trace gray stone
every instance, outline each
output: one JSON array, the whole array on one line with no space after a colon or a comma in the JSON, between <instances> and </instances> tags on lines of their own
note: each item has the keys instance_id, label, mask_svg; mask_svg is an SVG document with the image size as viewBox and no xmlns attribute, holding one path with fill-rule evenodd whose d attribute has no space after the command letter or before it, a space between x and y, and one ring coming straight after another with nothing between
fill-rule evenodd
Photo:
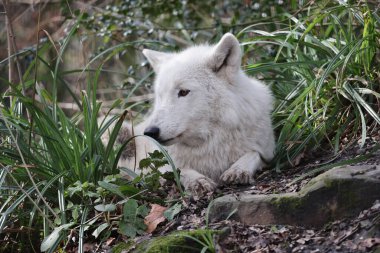
<instances>
[{"instance_id":1,"label":"gray stone","mask_svg":"<svg viewBox=\"0 0 380 253\"><path fill-rule=\"evenodd\" d=\"M358 215L361 210L368 208L375 202L373 201L380 199L380 166L368 165L362 166L346 166L336 167L314 178L297 193L270 194L266 195L238 194L228 195L215 199L210 209L209 220L212 222L224 220L228 217L246 224L260 224L264 225L273 224L295 225L318 228L330 221Z\"/></svg>"}]
</instances>

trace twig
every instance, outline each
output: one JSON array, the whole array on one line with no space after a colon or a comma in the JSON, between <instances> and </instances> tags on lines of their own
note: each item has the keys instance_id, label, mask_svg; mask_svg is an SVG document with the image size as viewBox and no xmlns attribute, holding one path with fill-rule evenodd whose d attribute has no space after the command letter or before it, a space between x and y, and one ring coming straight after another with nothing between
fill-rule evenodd
<instances>
[{"instance_id":1,"label":"twig","mask_svg":"<svg viewBox=\"0 0 380 253\"><path fill-rule=\"evenodd\" d=\"M10 59L12 54L11 39L10 35L9 37L9 32L7 32L7 47L9 63L8 66L8 79L10 83L13 83L14 81L14 77L13 79L14 73L14 65ZM8 19L8 15L6 15L5 19L6 27L9 27L9 24L10 20ZM4 9L6 4L4 1L6 0L3 0L3 3ZM4 13L5 14L7 14L6 10ZM10 103L11 105L11 102Z\"/></svg>"},{"instance_id":2,"label":"twig","mask_svg":"<svg viewBox=\"0 0 380 253\"><path fill-rule=\"evenodd\" d=\"M38 67L38 57L40 38L39 34L40 30L40 25L41 9L41 5L39 5L39 9L37 27L37 42L35 56L35 67L34 80L32 90L32 101L33 105L35 104L36 94L37 77ZM31 144L33 129L34 124L33 115L31 115L30 122L31 129L29 135L29 147L31 147Z\"/></svg>"},{"instance_id":3,"label":"twig","mask_svg":"<svg viewBox=\"0 0 380 253\"><path fill-rule=\"evenodd\" d=\"M351 236L358 231L360 224L359 222L353 229L352 227L352 230L347 231L341 236L335 240L334 239L334 243L337 245L341 245L340 244Z\"/></svg>"},{"instance_id":4,"label":"twig","mask_svg":"<svg viewBox=\"0 0 380 253\"><path fill-rule=\"evenodd\" d=\"M22 226L19 228L4 228L3 232L8 233L21 233L19 232L30 233L31 231L35 231L35 229L33 228Z\"/></svg>"},{"instance_id":5,"label":"twig","mask_svg":"<svg viewBox=\"0 0 380 253\"><path fill-rule=\"evenodd\" d=\"M11 19L9 13L8 4L8 0L2 0L2 2L5 12L6 19L7 33L8 52L9 62L9 79L10 83L14 83L14 71L11 62L11 58L13 53L17 53L18 51L13 30ZM18 55L15 55L16 60L15 61L16 64L19 81L22 85L22 90L24 96L25 94L25 87L22 76L21 69L18 59Z\"/></svg>"},{"instance_id":6,"label":"twig","mask_svg":"<svg viewBox=\"0 0 380 253\"><path fill-rule=\"evenodd\" d=\"M3 7L5 12L6 25L7 29L7 38L8 48L9 70L9 82L13 84L14 82L15 84L14 76L14 72L13 65L11 59L12 55L15 54L15 60L17 71L18 77L22 87L22 95L26 96L25 95L26 89L22 76L21 69L18 58L18 53L17 55L18 49L16 43L9 11L8 6L8 0L2 0ZM20 103L17 107L18 111L17 113L21 115L23 109L21 104ZM28 120L30 121L30 115L28 110L26 110Z\"/></svg>"}]
</instances>

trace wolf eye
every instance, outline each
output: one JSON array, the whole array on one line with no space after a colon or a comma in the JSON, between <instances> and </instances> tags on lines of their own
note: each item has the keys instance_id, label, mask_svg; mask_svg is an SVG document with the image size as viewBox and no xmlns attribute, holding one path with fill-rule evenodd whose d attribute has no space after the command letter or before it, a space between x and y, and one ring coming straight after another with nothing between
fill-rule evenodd
<instances>
[{"instance_id":1,"label":"wolf eye","mask_svg":"<svg viewBox=\"0 0 380 253\"><path fill-rule=\"evenodd\" d=\"M183 89L179 90L178 95L178 97L184 97L189 94L190 90L186 90Z\"/></svg>"}]
</instances>

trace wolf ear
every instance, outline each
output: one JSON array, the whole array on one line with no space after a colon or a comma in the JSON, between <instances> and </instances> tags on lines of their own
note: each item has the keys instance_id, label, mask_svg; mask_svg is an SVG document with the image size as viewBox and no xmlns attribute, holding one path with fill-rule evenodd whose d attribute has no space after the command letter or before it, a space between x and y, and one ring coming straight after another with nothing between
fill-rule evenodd
<instances>
[{"instance_id":1,"label":"wolf ear","mask_svg":"<svg viewBox=\"0 0 380 253\"><path fill-rule=\"evenodd\" d=\"M214 46L210 62L210 66L214 72L218 72L222 69L226 67L227 75L236 73L240 69L241 59L241 51L239 43L235 36L230 33L226 33L221 39L218 44Z\"/></svg>"},{"instance_id":2,"label":"wolf ear","mask_svg":"<svg viewBox=\"0 0 380 253\"><path fill-rule=\"evenodd\" d=\"M149 62L150 64L153 68L156 73L158 72L161 65L163 63L168 60L172 57L172 54L168 53L165 53L147 49L144 49L142 52Z\"/></svg>"}]
</instances>

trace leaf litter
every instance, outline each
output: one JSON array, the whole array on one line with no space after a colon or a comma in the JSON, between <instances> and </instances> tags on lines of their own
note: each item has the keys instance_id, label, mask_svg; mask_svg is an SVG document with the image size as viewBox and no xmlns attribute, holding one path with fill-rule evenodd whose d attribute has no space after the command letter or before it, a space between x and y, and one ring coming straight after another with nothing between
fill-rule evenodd
<instances>
[{"instance_id":1,"label":"leaf litter","mask_svg":"<svg viewBox=\"0 0 380 253\"><path fill-rule=\"evenodd\" d=\"M304 227L284 225L248 225L232 220L208 224L206 221L208 204L216 197L228 194L237 194L241 192L255 194L267 194L299 191L313 177L319 173L313 173L299 180L295 180L305 173L311 171L319 165L333 161L337 162L352 158L367 152L376 144L370 141L367 146L360 150L354 148L348 149L335 158L327 154L306 154L298 166L277 174L274 170L266 170L256 176L256 183L249 187L219 187L216 192L199 199L187 198L176 202L172 200L179 199L179 194L173 183L165 184L161 189L167 193L167 199L171 205L165 205L151 204L151 211L144 217L145 234L138 234L132 241L137 244L158 236L164 236L174 231L181 231L200 229L214 229L224 232L214 237L217 253L236 252L258 252L263 253L268 252L289 252L293 253L304 252L341 252L346 253L353 252L380 252L380 229L380 201L375 202L372 207L364 210L356 217L349 219L338 220L325 225L322 229L316 230ZM121 242L130 242L131 238L118 234L112 233L112 240L106 240L102 242L94 242L97 246L95 251L90 249L88 252L112 252L112 247ZM380 158L380 151L369 159L361 164L379 164Z\"/></svg>"}]
</instances>

